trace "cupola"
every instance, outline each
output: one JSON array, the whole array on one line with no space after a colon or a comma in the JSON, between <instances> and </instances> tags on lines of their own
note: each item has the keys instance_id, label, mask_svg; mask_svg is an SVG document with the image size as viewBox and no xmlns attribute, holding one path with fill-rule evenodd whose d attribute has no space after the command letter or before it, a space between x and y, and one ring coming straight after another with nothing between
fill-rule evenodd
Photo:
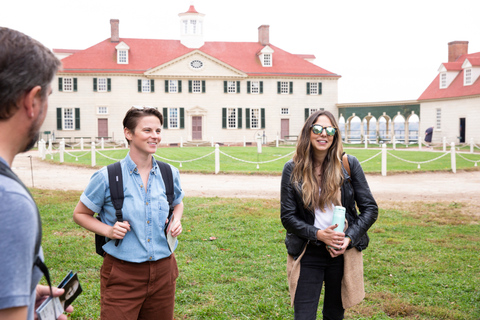
<instances>
[{"instance_id":1,"label":"cupola","mask_svg":"<svg viewBox=\"0 0 480 320\"><path fill-rule=\"evenodd\" d=\"M187 12L179 14L180 20L181 31L181 35L180 39L182 44L188 48L197 49L204 45L203 32L203 21L205 14L197 12L192 3L189 8Z\"/></svg>"}]
</instances>

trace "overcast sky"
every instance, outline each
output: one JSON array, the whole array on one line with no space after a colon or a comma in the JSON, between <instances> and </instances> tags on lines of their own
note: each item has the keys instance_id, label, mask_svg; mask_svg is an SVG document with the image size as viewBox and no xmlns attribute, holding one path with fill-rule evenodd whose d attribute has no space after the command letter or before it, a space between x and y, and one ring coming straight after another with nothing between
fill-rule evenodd
<instances>
[{"instance_id":1,"label":"overcast sky","mask_svg":"<svg viewBox=\"0 0 480 320\"><path fill-rule=\"evenodd\" d=\"M236 1L214 0L194 0L196 11L206 14L204 22L204 40L209 41L241 41L256 42L258 38L258 27L263 24L270 24L270 43L291 53L316 55L315 64L342 76L339 82L338 103L416 100L435 77L439 66L448 59L448 42L459 40L469 41L469 53L480 52L480 0L316 0L248 0ZM110 19L120 19L120 38L179 39L180 31L178 13L187 11L192 0L148 0L138 1L106 0L60 1L2 0L0 7L0 25L21 31L45 44L48 48L65 49L85 49L110 37Z\"/></svg>"}]
</instances>

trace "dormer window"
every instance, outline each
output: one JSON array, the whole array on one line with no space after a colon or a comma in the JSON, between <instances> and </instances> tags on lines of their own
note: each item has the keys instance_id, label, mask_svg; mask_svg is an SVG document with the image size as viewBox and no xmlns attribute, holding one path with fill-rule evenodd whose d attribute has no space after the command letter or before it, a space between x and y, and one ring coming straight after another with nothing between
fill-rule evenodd
<instances>
[{"instance_id":1,"label":"dormer window","mask_svg":"<svg viewBox=\"0 0 480 320\"><path fill-rule=\"evenodd\" d=\"M264 54L263 57L263 66L272 66L272 55L270 54Z\"/></svg>"},{"instance_id":2,"label":"dormer window","mask_svg":"<svg viewBox=\"0 0 480 320\"><path fill-rule=\"evenodd\" d=\"M445 73L441 73L440 76L440 89L446 88L447 86L447 74Z\"/></svg>"},{"instance_id":3,"label":"dormer window","mask_svg":"<svg viewBox=\"0 0 480 320\"><path fill-rule=\"evenodd\" d=\"M472 69L469 68L464 70L464 84L465 86L473 84L472 83Z\"/></svg>"},{"instance_id":4,"label":"dormer window","mask_svg":"<svg viewBox=\"0 0 480 320\"><path fill-rule=\"evenodd\" d=\"M274 51L267 45L259 52L257 54L263 67L272 67L273 65L273 55Z\"/></svg>"},{"instance_id":5,"label":"dormer window","mask_svg":"<svg viewBox=\"0 0 480 320\"><path fill-rule=\"evenodd\" d=\"M115 48L117 51L117 64L128 64L129 62L129 47L126 43L122 41L122 42L118 44Z\"/></svg>"}]
</instances>

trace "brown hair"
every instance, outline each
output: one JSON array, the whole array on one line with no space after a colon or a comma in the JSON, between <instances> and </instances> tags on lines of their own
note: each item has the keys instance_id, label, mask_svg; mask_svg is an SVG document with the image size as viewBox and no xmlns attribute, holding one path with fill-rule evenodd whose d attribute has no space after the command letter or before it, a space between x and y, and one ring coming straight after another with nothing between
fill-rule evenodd
<instances>
[{"instance_id":1,"label":"brown hair","mask_svg":"<svg viewBox=\"0 0 480 320\"><path fill-rule=\"evenodd\" d=\"M310 116L306 121L301 131L293 159L295 166L292 173L291 180L293 184L302 186L302 197L305 207L313 211L317 208L323 210L326 205L330 205L331 203L338 204L336 196L343 181L342 165L341 162L343 151L342 139L338 124L331 112L327 111L317 111ZM321 175L321 179L320 184L314 173L314 151L311 145L310 136L311 127L321 115L327 116L330 120L333 126L337 129L332 144L329 149L320 169ZM320 186L322 191L319 192Z\"/></svg>"},{"instance_id":2,"label":"brown hair","mask_svg":"<svg viewBox=\"0 0 480 320\"><path fill-rule=\"evenodd\" d=\"M163 125L163 115L156 108L150 107L145 107L139 108L135 107L131 107L127 112L123 120L123 127L129 129L133 134L138 123L140 118L148 116L156 116L160 120L160 124ZM127 139L128 145L131 142Z\"/></svg>"},{"instance_id":3,"label":"brown hair","mask_svg":"<svg viewBox=\"0 0 480 320\"><path fill-rule=\"evenodd\" d=\"M41 96L42 100L46 99L48 94L47 89L56 73L62 65L52 52L39 42L20 32L8 28L0 27L0 120L6 120L13 116L18 109L17 101L24 93L28 92L36 86L41 86Z\"/></svg>"}]
</instances>

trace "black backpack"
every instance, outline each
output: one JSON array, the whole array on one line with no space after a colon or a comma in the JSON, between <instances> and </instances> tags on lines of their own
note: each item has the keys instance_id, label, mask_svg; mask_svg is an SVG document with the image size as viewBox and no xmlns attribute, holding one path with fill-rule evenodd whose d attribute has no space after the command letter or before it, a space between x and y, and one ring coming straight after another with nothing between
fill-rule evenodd
<instances>
[{"instance_id":1,"label":"black backpack","mask_svg":"<svg viewBox=\"0 0 480 320\"><path fill-rule=\"evenodd\" d=\"M123 180L120 161L107 166L108 176L112 202L115 208L117 221L123 222L123 217L122 210L124 198L123 187ZM174 196L173 175L170 166L166 163L157 160L157 165L159 166L166 190L166 194L169 207L168 222L165 226L165 233L170 222L174 207L173 206ZM102 247L110 240L101 235L95 234L95 241L96 253L103 257L105 253ZM116 239L115 246L119 245L121 239ZM95 217L100 220L99 216Z\"/></svg>"},{"instance_id":2,"label":"black backpack","mask_svg":"<svg viewBox=\"0 0 480 320\"><path fill-rule=\"evenodd\" d=\"M38 232L35 244L34 259L35 259L34 263L32 267L37 266L41 270L45 277L49 286L50 290L50 296L53 296L52 289L49 272L48 268L40 258L39 256L38 256L41 244L42 232L41 218L39 213L38 208L35 203L37 214L38 224ZM11 169L11 168L6 165L0 160L0 174L10 178L18 183L25 189L32 199L35 202L29 190Z\"/></svg>"}]
</instances>

